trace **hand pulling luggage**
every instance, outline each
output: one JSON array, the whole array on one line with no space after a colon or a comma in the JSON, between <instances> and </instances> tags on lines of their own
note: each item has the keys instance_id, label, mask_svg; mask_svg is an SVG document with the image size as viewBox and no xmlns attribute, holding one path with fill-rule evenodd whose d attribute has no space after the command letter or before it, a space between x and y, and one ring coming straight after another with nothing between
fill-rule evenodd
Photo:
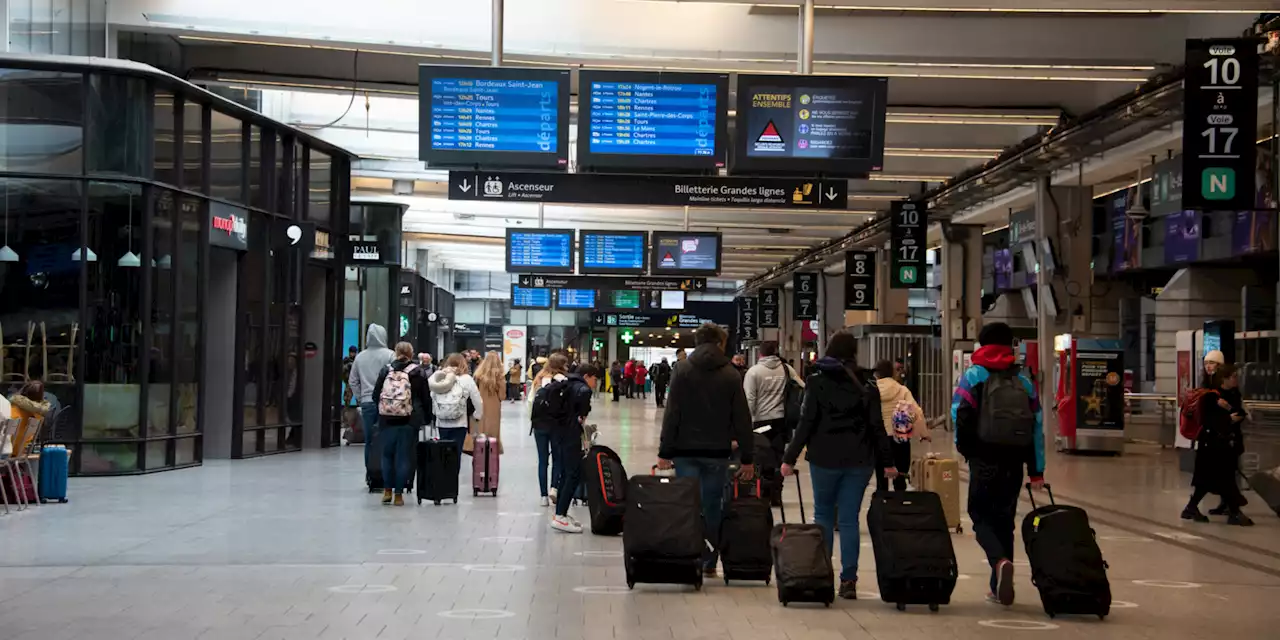
<instances>
[{"instance_id":1,"label":"hand pulling luggage","mask_svg":"<svg viewBox=\"0 0 1280 640\"><path fill-rule=\"evenodd\" d=\"M940 498L945 515L947 528L957 533L963 533L961 517L959 474L959 466L956 460L939 456L933 453L929 453L912 461L909 475L912 485L919 491L936 493Z\"/></svg>"},{"instance_id":2,"label":"hand pulling luggage","mask_svg":"<svg viewBox=\"0 0 1280 640\"><path fill-rule=\"evenodd\" d=\"M1252 474L1248 480L1250 487L1280 517L1280 467L1266 471L1262 471Z\"/></svg>"},{"instance_id":3,"label":"hand pulling luggage","mask_svg":"<svg viewBox=\"0 0 1280 640\"><path fill-rule=\"evenodd\" d=\"M491 438L483 434L475 435L472 462L473 497L485 493L491 493L493 497L497 496L499 479L500 459L497 439Z\"/></svg>"},{"instance_id":4,"label":"hand pulling luggage","mask_svg":"<svg viewBox=\"0 0 1280 640\"><path fill-rule=\"evenodd\" d=\"M867 523L876 562L877 581L882 601L896 604L899 611L911 604L926 604L935 613L941 605L949 604L958 578L958 566L942 501L938 494L931 492L874 492L867 516Z\"/></svg>"},{"instance_id":5,"label":"hand pulling luggage","mask_svg":"<svg viewBox=\"0 0 1280 640\"><path fill-rule=\"evenodd\" d=\"M65 446L55 445L46 445L41 448L39 462L37 491L42 502L51 501L66 503L68 494L69 452Z\"/></svg>"},{"instance_id":6,"label":"hand pulling luggage","mask_svg":"<svg viewBox=\"0 0 1280 640\"><path fill-rule=\"evenodd\" d=\"M782 523L774 526L770 538L779 601L785 606L792 602L821 603L828 607L835 601L835 575L831 560L831 553L826 544L821 525L804 524L805 516L801 483L796 474L797 494L799 498L800 524L787 524L784 505L781 512Z\"/></svg>"},{"instance_id":7,"label":"hand pulling luggage","mask_svg":"<svg viewBox=\"0 0 1280 640\"><path fill-rule=\"evenodd\" d=\"M1025 516L1022 525L1022 536L1032 573L1032 581L1039 591L1045 612L1052 618L1059 614L1080 614L1097 615L1101 620L1108 616L1112 599L1106 571L1108 567L1097 544L1086 512L1079 507L1055 504L1049 485L1044 485L1050 496L1050 504L1036 509L1034 496L1029 482L1025 487L1031 496L1033 510Z\"/></svg>"},{"instance_id":8,"label":"hand pulling luggage","mask_svg":"<svg viewBox=\"0 0 1280 640\"><path fill-rule=\"evenodd\" d=\"M692 584L696 590L702 590L702 556L705 542L701 510L700 487L696 478L663 477L655 475L637 475L630 479L627 490L627 504L624 517L623 541L624 559L628 587L633 589L636 583L659 583Z\"/></svg>"},{"instance_id":9,"label":"hand pulling luggage","mask_svg":"<svg viewBox=\"0 0 1280 640\"><path fill-rule=\"evenodd\" d=\"M433 438L423 442L417 442L417 499L419 504L428 499L438 506L443 500L451 500L457 505L459 493L459 477L461 462L461 453L456 442Z\"/></svg>"},{"instance_id":10,"label":"hand pulling luggage","mask_svg":"<svg viewBox=\"0 0 1280 640\"><path fill-rule=\"evenodd\" d=\"M773 515L766 487L758 475L753 481L743 482L734 475L729 480L730 485L719 532L720 550L724 581L727 585L730 580L763 580L767 586L771 582L773 563L770 537L774 524Z\"/></svg>"},{"instance_id":11,"label":"hand pulling luggage","mask_svg":"<svg viewBox=\"0 0 1280 640\"><path fill-rule=\"evenodd\" d=\"M585 486L592 533L596 535L615 536L622 533L627 500L627 477L620 458L611 448L594 444L588 451L582 462L582 479L581 486Z\"/></svg>"}]
</instances>

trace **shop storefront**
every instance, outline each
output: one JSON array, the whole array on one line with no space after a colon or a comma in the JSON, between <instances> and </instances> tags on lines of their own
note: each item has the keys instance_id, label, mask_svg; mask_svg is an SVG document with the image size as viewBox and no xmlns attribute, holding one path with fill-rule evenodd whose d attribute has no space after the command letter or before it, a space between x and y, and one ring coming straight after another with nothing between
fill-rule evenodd
<instances>
[{"instance_id":1,"label":"shop storefront","mask_svg":"<svg viewBox=\"0 0 1280 640\"><path fill-rule=\"evenodd\" d=\"M42 380L60 409L42 437L73 446L72 474L107 475L140 473L198 465L206 457L246 457L336 443L321 428L322 415L304 416L304 406L323 407L327 386L318 383L341 368L335 357L340 259L331 240L345 231L350 161L349 153L147 66L128 62L0 56L0 377L0 391L9 394L30 380Z\"/></svg>"}]
</instances>

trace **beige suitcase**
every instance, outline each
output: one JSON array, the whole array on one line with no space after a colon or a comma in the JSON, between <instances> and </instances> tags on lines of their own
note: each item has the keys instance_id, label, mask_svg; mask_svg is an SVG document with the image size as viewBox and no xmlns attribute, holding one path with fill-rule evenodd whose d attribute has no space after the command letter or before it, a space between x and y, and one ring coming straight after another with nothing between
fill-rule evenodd
<instances>
[{"instance_id":1,"label":"beige suitcase","mask_svg":"<svg viewBox=\"0 0 1280 640\"><path fill-rule=\"evenodd\" d=\"M910 479L917 490L937 493L941 499L949 528L958 533L964 532L961 520L959 470L958 462L953 459L940 457L936 454L930 453L911 462Z\"/></svg>"}]
</instances>

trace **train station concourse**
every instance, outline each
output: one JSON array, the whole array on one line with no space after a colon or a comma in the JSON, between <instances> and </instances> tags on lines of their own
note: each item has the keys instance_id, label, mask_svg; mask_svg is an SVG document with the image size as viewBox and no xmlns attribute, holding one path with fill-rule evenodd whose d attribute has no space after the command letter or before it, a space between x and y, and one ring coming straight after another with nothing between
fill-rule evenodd
<instances>
[{"instance_id":1,"label":"train station concourse","mask_svg":"<svg viewBox=\"0 0 1280 640\"><path fill-rule=\"evenodd\" d=\"M0 639L629 639L648 640L1005 638L1182 639L1280 637L1280 11L1269 0L371 0L358 6L332 0L0 0L0 626Z\"/></svg>"}]
</instances>

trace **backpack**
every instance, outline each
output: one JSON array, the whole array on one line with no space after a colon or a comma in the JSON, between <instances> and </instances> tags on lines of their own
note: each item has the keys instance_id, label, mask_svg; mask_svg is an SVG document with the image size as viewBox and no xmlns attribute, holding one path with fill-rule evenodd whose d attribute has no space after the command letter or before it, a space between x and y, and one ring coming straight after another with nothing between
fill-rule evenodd
<instances>
[{"instance_id":1,"label":"backpack","mask_svg":"<svg viewBox=\"0 0 1280 640\"><path fill-rule=\"evenodd\" d=\"M531 424L533 430L548 431L567 424L572 419L572 398L573 392L571 380L555 380L539 389L534 396L531 413Z\"/></svg>"},{"instance_id":2,"label":"backpack","mask_svg":"<svg viewBox=\"0 0 1280 640\"><path fill-rule=\"evenodd\" d=\"M412 392L409 374L415 369L416 365L411 364L400 370L389 367L378 402L379 415L391 417L409 417L412 413Z\"/></svg>"},{"instance_id":3,"label":"backpack","mask_svg":"<svg viewBox=\"0 0 1280 640\"><path fill-rule=\"evenodd\" d=\"M891 417L892 426L894 434L894 440L897 442L908 442L913 434L914 420L914 408L910 403L905 400L899 400Z\"/></svg>"},{"instance_id":4,"label":"backpack","mask_svg":"<svg viewBox=\"0 0 1280 640\"><path fill-rule=\"evenodd\" d=\"M467 415L467 394L459 379L445 394L432 393L433 407L433 412L436 419L451 422L461 419Z\"/></svg>"},{"instance_id":5,"label":"backpack","mask_svg":"<svg viewBox=\"0 0 1280 640\"><path fill-rule=\"evenodd\" d=\"M1034 442L1034 434L1036 423L1030 397L1018 375L1019 367L1012 367L1006 371L989 370L989 376L984 385L980 418L978 428L978 440L988 444L1020 447L1031 446Z\"/></svg>"},{"instance_id":6,"label":"backpack","mask_svg":"<svg viewBox=\"0 0 1280 640\"><path fill-rule=\"evenodd\" d=\"M802 411L804 392L804 388L796 379L790 366L784 363L785 386L784 391L784 424L789 428L794 428L799 424Z\"/></svg>"},{"instance_id":7,"label":"backpack","mask_svg":"<svg viewBox=\"0 0 1280 640\"><path fill-rule=\"evenodd\" d=\"M1200 388L1188 390L1179 409L1180 418L1179 423L1179 431L1182 436L1193 442L1197 440L1203 429L1203 414L1201 406L1201 401L1206 394L1218 395L1215 390Z\"/></svg>"}]
</instances>

